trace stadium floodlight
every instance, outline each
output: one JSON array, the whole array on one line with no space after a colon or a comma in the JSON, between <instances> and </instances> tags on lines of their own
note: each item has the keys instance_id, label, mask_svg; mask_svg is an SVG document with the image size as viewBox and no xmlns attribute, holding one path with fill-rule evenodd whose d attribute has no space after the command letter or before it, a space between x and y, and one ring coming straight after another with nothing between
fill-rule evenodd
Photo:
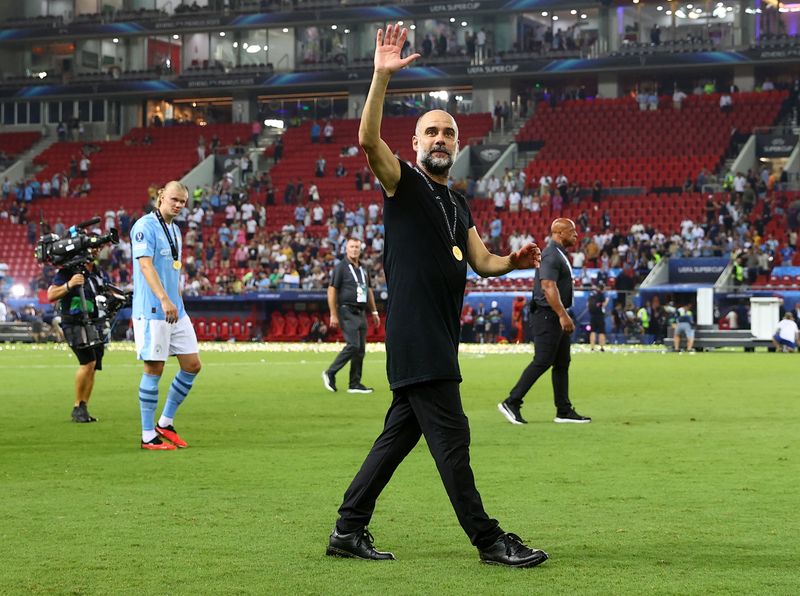
<instances>
[{"instance_id":1,"label":"stadium floodlight","mask_svg":"<svg viewBox=\"0 0 800 596\"><path fill-rule=\"evenodd\" d=\"M437 91L429 92L429 96L443 101L447 101L449 98L449 93L445 90L440 90L442 91Z\"/></svg>"},{"instance_id":2,"label":"stadium floodlight","mask_svg":"<svg viewBox=\"0 0 800 596\"><path fill-rule=\"evenodd\" d=\"M11 295L15 298L20 298L24 296L26 292L24 284L14 284L11 289Z\"/></svg>"},{"instance_id":3,"label":"stadium floodlight","mask_svg":"<svg viewBox=\"0 0 800 596\"><path fill-rule=\"evenodd\" d=\"M37 74L38 78L43 79L47 77L47 73L44 71L42 71Z\"/></svg>"},{"instance_id":4,"label":"stadium floodlight","mask_svg":"<svg viewBox=\"0 0 800 596\"><path fill-rule=\"evenodd\" d=\"M468 25L467 21L462 21L461 24L462 27L467 27Z\"/></svg>"},{"instance_id":5,"label":"stadium floodlight","mask_svg":"<svg viewBox=\"0 0 800 596\"><path fill-rule=\"evenodd\" d=\"M331 30L337 30L338 26L334 24L335 25L331 25Z\"/></svg>"},{"instance_id":6,"label":"stadium floodlight","mask_svg":"<svg viewBox=\"0 0 800 596\"><path fill-rule=\"evenodd\" d=\"M549 14L547 11L543 11L541 14L542 17L546 17L550 15Z\"/></svg>"},{"instance_id":7,"label":"stadium floodlight","mask_svg":"<svg viewBox=\"0 0 800 596\"><path fill-rule=\"evenodd\" d=\"M344 33L347 34L351 33L349 28L345 28L347 29L344 29Z\"/></svg>"},{"instance_id":8,"label":"stadium floodlight","mask_svg":"<svg viewBox=\"0 0 800 596\"><path fill-rule=\"evenodd\" d=\"M219 32L219 36L221 37L225 37L226 33L224 31L220 31L222 32Z\"/></svg>"},{"instance_id":9,"label":"stadium floodlight","mask_svg":"<svg viewBox=\"0 0 800 596\"><path fill-rule=\"evenodd\" d=\"M692 4L687 4L686 8L689 10L692 10L694 7L694 5Z\"/></svg>"},{"instance_id":10,"label":"stadium floodlight","mask_svg":"<svg viewBox=\"0 0 800 596\"><path fill-rule=\"evenodd\" d=\"M671 16L673 14L672 10L667 10L665 14L668 16Z\"/></svg>"},{"instance_id":11,"label":"stadium floodlight","mask_svg":"<svg viewBox=\"0 0 800 596\"><path fill-rule=\"evenodd\" d=\"M284 128L284 122L283 120L275 119L265 119L264 122L264 126L268 127L277 128Z\"/></svg>"},{"instance_id":12,"label":"stadium floodlight","mask_svg":"<svg viewBox=\"0 0 800 596\"><path fill-rule=\"evenodd\" d=\"M415 24L411 24L409 28L412 30L415 30L416 29L416 25Z\"/></svg>"},{"instance_id":13,"label":"stadium floodlight","mask_svg":"<svg viewBox=\"0 0 800 596\"><path fill-rule=\"evenodd\" d=\"M656 10L659 11L663 11L663 6L659 5L660 6L657 6Z\"/></svg>"},{"instance_id":14,"label":"stadium floodlight","mask_svg":"<svg viewBox=\"0 0 800 596\"><path fill-rule=\"evenodd\" d=\"M572 9L570 12L570 14L574 16L575 15L577 14L577 10L576 9Z\"/></svg>"},{"instance_id":15,"label":"stadium floodlight","mask_svg":"<svg viewBox=\"0 0 800 596\"><path fill-rule=\"evenodd\" d=\"M289 29L285 27L282 30L283 33L288 33L289 31Z\"/></svg>"},{"instance_id":16,"label":"stadium floodlight","mask_svg":"<svg viewBox=\"0 0 800 596\"><path fill-rule=\"evenodd\" d=\"M119 38L116 38L116 37L112 39L112 41L114 44L118 44L119 42Z\"/></svg>"},{"instance_id":17,"label":"stadium floodlight","mask_svg":"<svg viewBox=\"0 0 800 596\"><path fill-rule=\"evenodd\" d=\"M552 18L553 21L558 21L559 19L558 15L553 15Z\"/></svg>"},{"instance_id":18,"label":"stadium floodlight","mask_svg":"<svg viewBox=\"0 0 800 596\"><path fill-rule=\"evenodd\" d=\"M173 40L177 40L181 37L177 34L173 34L173 37L172 35Z\"/></svg>"},{"instance_id":19,"label":"stadium floodlight","mask_svg":"<svg viewBox=\"0 0 800 596\"><path fill-rule=\"evenodd\" d=\"M261 46L258 44L252 44L247 47L246 52L249 54L254 54L260 51L261 51Z\"/></svg>"},{"instance_id":20,"label":"stadium floodlight","mask_svg":"<svg viewBox=\"0 0 800 596\"><path fill-rule=\"evenodd\" d=\"M584 13L580 15L580 18L583 19L588 19L588 15Z\"/></svg>"},{"instance_id":21,"label":"stadium floodlight","mask_svg":"<svg viewBox=\"0 0 800 596\"><path fill-rule=\"evenodd\" d=\"M455 21L455 17L450 17L449 21L450 23L454 23Z\"/></svg>"},{"instance_id":22,"label":"stadium floodlight","mask_svg":"<svg viewBox=\"0 0 800 596\"><path fill-rule=\"evenodd\" d=\"M400 26L403 26L404 25L404 21L400 20L396 23Z\"/></svg>"}]
</instances>

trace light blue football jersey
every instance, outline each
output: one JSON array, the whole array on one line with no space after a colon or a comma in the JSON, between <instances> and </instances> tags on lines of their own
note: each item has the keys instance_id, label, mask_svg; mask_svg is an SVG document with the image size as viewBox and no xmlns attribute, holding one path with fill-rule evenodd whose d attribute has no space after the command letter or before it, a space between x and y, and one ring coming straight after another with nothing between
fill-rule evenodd
<instances>
[{"instance_id":1,"label":"light blue football jersey","mask_svg":"<svg viewBox=\"0 0 800 596\"><path fill-rule=\"evenodd\" d=\"M173 257L165 232L154 213L149 213L135 222L130 234L132 247L133 267L133 289L132 318L155 319L165 320L165 316L160 302L150 288L140 268L139 258L144 256L151 257L161 283L170 299L177 307L179 320L186 314L180 290L180 281L182 270L173 268ZM180 230L174 222L166 226L178 250L179 261L181 256L182 242Z\"/></svg>"}]
</instances>

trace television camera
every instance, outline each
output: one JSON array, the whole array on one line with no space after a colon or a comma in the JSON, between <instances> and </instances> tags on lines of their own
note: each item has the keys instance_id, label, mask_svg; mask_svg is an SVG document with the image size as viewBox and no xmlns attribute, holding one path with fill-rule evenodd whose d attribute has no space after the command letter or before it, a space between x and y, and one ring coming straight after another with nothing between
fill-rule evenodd
<instances>
[{"instance_id":1,"label":"television camera","mask_svg":"<svg viewBox=\"0 0 800 596\"><path fill-rule=\"evenodd\" d=\"M102 235L88 234L85 229L100 222L100 217L95 217L90 220L71 226L63 238L55 234L42 234L35 248L35 257L39 263L51 265L66 270L72 274L80 273L86 276L90 274L85 266L93 260L92 250L107 244L116 244L120 241L117 230L112 228L108 234ZM98 319L94 321L90 319L83 285L78 288L81 313L74 325L69 325L69 331L65 330L65 337L68 344L74 348L81 349L103 344L105 336L110 334L111 324L119 310L131 304L131 293L106 283L97 290L96 301ZM100 336L99 328L103 329L103 337Z\"/></svg>"}]
</instances>

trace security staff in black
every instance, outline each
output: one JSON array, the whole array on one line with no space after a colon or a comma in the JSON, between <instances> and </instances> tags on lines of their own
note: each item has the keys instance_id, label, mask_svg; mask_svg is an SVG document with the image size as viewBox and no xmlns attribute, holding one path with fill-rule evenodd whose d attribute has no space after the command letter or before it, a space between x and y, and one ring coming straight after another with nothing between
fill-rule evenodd
<instances>
[{"instance_id":1,"label":"security staff in black","mask_svg":"<svg viewBox=\"0 0 800 596\"><path fill-rule=\"evenodd\" d=\"M418 157L413 167L398 159L379 135L385 92L392 74L418 57L417 53L402 59L400 54L408 32L392 25L378 32L374 75L361 120L358 139L384 192L384 263L388 287L386 340L387 372L393 399L385 418L384 428L346 492L326 555L364 559L395 559L391 553L375 550L368 528L378 498L399 465L424 435L458 520L484 562L517 567L534 567L548 558L543 551L527 547L517 535L505 533L486 513L475 485L469 457L470 431L458 391L461 378L458 362L460 317L468 262L479 275L500 275L516 268L537 266L541 254L533 243L506 257L490 254L479 237L464 196L448 191L448 173L459 148L456 122L446 111L434 110L419 118L411 144Z\"/></svg>"},{"instance_id":2,"label":"security staff in black","mask_svg":"<svg viewBox=\"0 0 800 596\"><path fill-rule=\"evenodd\" d=\"M525 370L505 401L498 404L498 408L511 424L523 424L527 422L520 413L524 397L539 377L552 367L552 380L556 414L555 423L589 423L592 419L579 415L574 409L569 398L570 337L575 328L574 322L566 310L572 306L573 294L573 283L572 270L566 251L577 243L577 233L574 222L570 219L560 218L552 222L550 243L542 252L542 262L536 276L531 304L531 322L534 339L534 357L532 362Z\"/></svg>"},{"instance_id":3,"label":"security staff in black","mask_svg":"<svg viewBox=\"0 0 800 596\"><path fill-rule=\"evenodd\" d=\"M98 333L102 339L96 296L101 293L106 280L104 274L97 269L92 262L86 265L86 275L63 269L57 272L52 283L47 290L48 301L53 303L58 301L61 319L60 325L69 344L79 361L79 367L75 376L75 398L72 414L72 421L80 423L94 422L97 420L88 413L88 406L95 380L95 372L102 369L104 346L102 342L92 347L76 348L70 338L81 332L82 328L80 324L81 316L79 289L83 285L90 323L96 326Z\"/></svg>"},{"instance_id":4,"label":"security staff in black","mask_svg":"<svg viewBox=\"0 0 800 596\"><path fill-rule=\"evenodd\" d=\"M335 329L340 325L347 344L328 369L322 373L323 385L330 391L337 391L334 375L350 361L349 385L348 393L372 393L373 389L365 386L361 382L363 362L365 354L367 327L364 310L369 309L374 325L379 325L380 321L368 275L359 261L361 250L361 240L352 238L347 241L345 249L346 255L334 269L328 290L327 297L330 314L330 328Z\"/></svg>"}]
</instances>

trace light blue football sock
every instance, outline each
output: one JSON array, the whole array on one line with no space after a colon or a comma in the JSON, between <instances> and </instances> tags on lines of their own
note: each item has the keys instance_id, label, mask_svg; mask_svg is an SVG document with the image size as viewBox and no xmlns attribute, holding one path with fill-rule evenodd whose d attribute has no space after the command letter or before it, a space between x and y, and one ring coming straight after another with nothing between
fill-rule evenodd
<instances>
[{"instance_id":1,"label":"light blue football sock","mask_svg":"<svg viewBox=\"0 0 800 596\"><path fill-rule=\"evenodd\" d=\"M147 436L151 438L154 436L154 418L155 412L158 402L158 387L160 376L143 373L139 387L139 400L143 437Z\"/></svg>"},{"instance_id":2,"label":"light blue football sock","mask_svg":"<svg viewBox=\"0 0 800 596\"><path fill-rule=\"evenodd\" d=\"M163 412L159 422L160 426L167 426L171 425L178 408L187 396L197 375L189 373L181 369L176 375L170 387Z\"/></svg>"}]
</instances>

